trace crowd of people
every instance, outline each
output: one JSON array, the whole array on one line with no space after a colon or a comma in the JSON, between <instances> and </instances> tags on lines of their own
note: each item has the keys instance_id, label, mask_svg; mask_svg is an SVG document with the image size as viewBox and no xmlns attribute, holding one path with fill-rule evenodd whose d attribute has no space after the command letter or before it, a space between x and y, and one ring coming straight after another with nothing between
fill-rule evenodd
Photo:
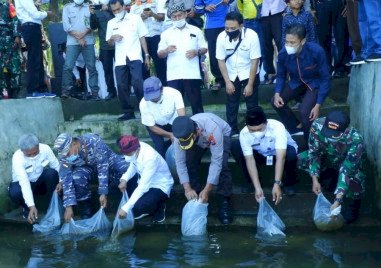
<instances>
[{"instance_id":1,"label":"crowd of people","mask_svg":"<svg viewBox=\"0 0 381 268\"><path fill-rule=\"evenodd\" d=\"M89 99L99 100L98 72L95 65L96 59L94 30L98 29L100 46L99 58L103 65L104 75L110 98L118 97L124 113L118 120L135 120L134 107L130 99L132 87L138 100L142 123L147 129L155 148L130 135L121 136L117 143L121 154L114 153L97 134L90 133L76 137L66 133L60 134L54 142L54 148L58 153L58 160L48 145L40 144L34 133L22 136L12 160L13 179L9 189L10 198L23 208L23 213L30 223L35 222L38 214L33 197L36 193L62 191L66 222L73 217L75 207L84 218L92 214L90 180L97 176L99 183L98 190L100 206L106 207L109 188L116 183L121 191L127 191L131 199L118 213L121 218L132 212L137 219L149 215L159 224L165 220L165 203L175 182L165 159L169 146L173 145L175 167L186 198L207 203L212 189L216 187L219 198L219 218L222 224L232 223L231 199L233 182L227 159L232 154L243 173L248 185L241 190L254 193L258 202L264 197L259 173L261 165L274 166L275 172L272 193L274 204L281 202L283 194L295 195L296 169L300 168L309 172L313 183L312 190L317 194L322 191L321 182L328 177L333 180L335 198L332 209L346 202L343 216L349 224L358 218L365 177L362 171L364 156L362 136L351 126L347 114L333 110L325 117L320 117L320 108L329 92L331 77L347 76L349 70L347 64L360 64L381 60L380 15L380 5L377 1L307 0L238 0L234 3L228 0L168 0L138 0L131 4L129 0L101 0L90 4L80 0L75 0L63 7L62 20L67 36L61 98L72 98L74 83L73 72L78 56L82 55L88 73ZM55 97L47 88L42 57L41 28L42 20L55 14L39 10L40 1L15 0L15 11L8 0L0 0L0 14L13 14L0 21L8 26L0 38L0 52L7 56L1 67L11 79L11 88L3 83L5 73L1 72L2 85L5 91L16 89L19 72L17 68L18 46L22 36L27 50L28 97ZM202 82L202 63L208 53L211 71L215 79L212 90L227 89L226 122L215 114L204 112L200 89ZM264 83L276 83L271 103L282 121L268 119L258 102L259 73L262 67L266 73ZM199 169L202 157L207 150L212 154L206 183L199 180ZM241 94L247 104L245 127L240 130L237 121ZM300 152L292 135L303 134L308 146L308 151ZM299 119L287 104L292 100L299 102ZM189 99L193 116L186 116L183 96ZM348 27L354 54L350 59ZM335 171L333 176L322 176L327 169ZM274 54L277 59L276 69L274 65ZM150 74L155 69L156 77Z\"/></svg>"}]
</instances>

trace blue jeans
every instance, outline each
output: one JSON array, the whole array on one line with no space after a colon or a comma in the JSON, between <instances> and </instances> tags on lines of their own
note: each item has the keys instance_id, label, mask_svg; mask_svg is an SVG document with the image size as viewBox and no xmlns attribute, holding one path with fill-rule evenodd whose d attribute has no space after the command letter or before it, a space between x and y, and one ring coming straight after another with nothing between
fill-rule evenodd
<instances>
[{"instance_id":1,"label":"blue jeans","mask_svg":"<svg viewBox=\"0 0 381 268\"><path fill-rule=\"evenodd\" d=\"M381 54L381 7L381 0L359 0L358 12L359 28L362 40L362 57L366 59L368 57L372 54L376 53Z\"/></svg>"},{"instance_id":2,"label":"blue jeans","mask_svg":"<svg viewBox=\"0 0 381 268\"><path fill-rule=\"evenodd\" d=\"M62 91L69 91L73 86L72 72L76 61L80 53L82 53L89 75L88 83L90 88L93 93L98 93L99 89L98 84L98 75L95 64L96 60L94 46L93 44L83 46L82 48L80 45L68 45L66 49L66 55L65 62L63 67L62 80Z\"/></svg>"}]
</instances>

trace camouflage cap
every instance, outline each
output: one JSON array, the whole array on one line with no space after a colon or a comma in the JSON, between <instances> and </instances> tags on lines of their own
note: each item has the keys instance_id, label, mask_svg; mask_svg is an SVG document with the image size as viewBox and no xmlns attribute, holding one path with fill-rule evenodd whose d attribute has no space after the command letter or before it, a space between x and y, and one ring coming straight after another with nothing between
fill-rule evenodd
<instances>
[{"instance_id":1,"label":"camouflage cap","mask_svg":"<svg viewBox=\"0 0 381 268\"><path fill-rule=\"evenodd\" d=\"M65 156L68 154L72 140L73 139L71 135L66 133L61 133L56 139L54 143L54 149L56 149L57 150L59 155L61 156Z\"/></svg>"}]
</instances>

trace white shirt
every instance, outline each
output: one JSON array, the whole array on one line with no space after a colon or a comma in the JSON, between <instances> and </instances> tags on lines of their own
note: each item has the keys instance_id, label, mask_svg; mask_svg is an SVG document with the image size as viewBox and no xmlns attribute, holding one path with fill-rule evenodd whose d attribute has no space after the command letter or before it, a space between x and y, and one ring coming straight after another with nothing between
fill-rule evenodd
<instances>
[{"instance_id":1,"label":"white shirt","mask_svg":"<svg viewBox=\"0 0 381 268\"><path fill-rule=\"evenodd\" d=\"M140 16L143 12L144 9L149 8L151 9L153 13L157 14L160 13L165 15L166 17L165 0L154 0L150 3L146 2L139 5L134 4L131 7L130 13L135 14ZM163 22L159 21L152 17L148 17L147 19L143 20L145 25L146 26L148 30L148 35L146 36L150 37L161 34Z\"/></svg>"},{"instance_id":2,"label":"white shirt","mask_svg":"<svg viewBox=\"0 0 381 268\"><path fill-rule=\"evenodd\" d=\"M265 134L262 138L258 138L254 136L254 134L249 132L247 126L242 129L240 133L239 139L242 151L244 156L253 155L253 149L264 156L276 155L276 149L287 149L287 145L290 145L294 147L296 151L298 147L295 141L291 137L287 131L282 123L276 120L272 119L268 119L266 127Z\"/></svg>"},{"instance_id":3,"label":"white shirt","mask_svg":"<svg viewBox=\"0 0 381 268\"><path fill-rule=\"evenodd\" d=\"M115 42L115 66L119 66L126 65L126 57L128 57L130 61L139 60L143 62L142 55L142 50L140 42L140 38L146 36L148 33L147 29L139 15L134 14L130 14L126 12L125 16L121 21L116 18L111 19L107 24L106 41L110 39L112 35L118 34L124 37L120 42Z\"/></svg>"},{"instance_id":4,"label":"white shirt","mask_svg":"<svg viewBox=\"0 0 381 268\"><path fill-rule=\"evenodd\" d=\"M180 109L185 108L184 102L181 93L177 90L173 88L169 87L163 87L163 91L162 96L163 99L162 103L156 103L142 99L139 106L141 115L141 120L143 125L150 127L155 125L155 124L163 126L168 124L172 124L174 120L178 115L177 110Z\"/></svg>"},{"instance_id":5,"label":"white shirt","mask_svg":"<svg viewBox=\"0 0 381 268\"><path fill-rule=\"evenodd\" d=\"M31 22L40 24L41 26L42 22L41 21L47 17L47 12L43 11L38 11L36 6L34 5L34 1L32 0L15 0L15 4L17 16L21 23Z\"/></svg>"},{"instance_id":6,"label":"white shirt","mask_svg":"<svg viewBox=\"0 0 381 268\"><path fill-rule=\"evenodd\" d=\"M252 30L247 28L243 28L241 34L242 40L239 46L232 56L229 57L226 63L229 79L234 82L238 76L239 80L242 81L248 79L250 75L251 60L255 59L259 59L261 55L260 45L257 33ZM230 42L225 30L218 35L216 47L216 58L219 60L224 60L227 56L232 54L235 48L239 41L238 39L235 41ZM257 68L257 75L259 72L261 68Z\"/></svg>"},{"instance_id":7,"label":"white shirt","mask_svg":"<svg viewBox=\"0 0 381 268\"><path fill-rule=\"evenodd\" d=\"M158 52L165 49L171 45L176 45L176 51L167 55L167 81L183 79L201 79L199 64L199 58L197 55L191 59L186 59L186 51L191 50L198 50L203 48L207 49L207 44L205 40L203 32L198 28L187 23L183 29L179 29L174 26L164 31L161 35L161 39L158 46Z\"/></svg>"},{"instance_id":8,"label":"white shirt","mask_svg":"<svg viewBox=\"0 0 381 268\"><path fill-rule=\"evenodd\" d=\"M287 5L284 0L263 0L262 5L261 14L263 17L266 16L273 15L284 11L287 6Z\"/></svg>"},{"instance_id":9,"label":"white shirt","mask_svg":"<svg viewBox=\"0 0 381 268\"><path fill-rule=\"evenodd\" d=\"M35 205L32 191L31 187L30 182L34 182L38 180L42 173L45 167L49 165L50 167L54 169L58 172L59 170L59 163L53 152L49 146L45 144L39 143L39 153L35 159L31 159L25 156L23 152L19 149L13 154L12 161L12 182L19 182L22 192L23 197L27 206L30 207Z\"/></svg>"},{"instance_id":10,"label":"white shirt","mask_svg":"<svg viewBox=\"0 0 381 268\"><path fill-rule=\"evenodd\" d=\"M140 179L138 181L138 185L128 201L122 208L127 213L132 209L139 198L151 188L156 188L162 190L169 197L174 181L172 177L167 164L161 155L156 151L149 145L143 142L140 142L140 151L138 155L137 159L130 163L128 170L122 175L121 180L129 181L137 172L140 176Z\"/></svg>"}]
</instances>

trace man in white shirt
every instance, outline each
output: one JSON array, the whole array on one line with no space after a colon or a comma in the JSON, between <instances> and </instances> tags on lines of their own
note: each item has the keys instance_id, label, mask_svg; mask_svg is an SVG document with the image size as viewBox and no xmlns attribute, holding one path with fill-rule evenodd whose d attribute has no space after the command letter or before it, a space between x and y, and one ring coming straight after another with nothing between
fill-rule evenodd
<instances>
[{"instance_id":1,"label":"man in white shirt","mask_svg":"<svg viewBox=\"0 0 381 268\"><path fill-rule=\"evenodd\" d=\"M121 121L135 119L134 108L131 104L130 99L130 91L129 78L130 80L139 103L143 96L143 88L142 64L143 60L142 55L142 49L143 49L145 56L144 62L147 68L149 68L149 56L145 37L148 33L147 29L139 15L129 13L123 8L124 4L123 0L111 0L109 4L115 17L108 22L106 36L106 40L111 45L115 44L115 74L117 83L118 97L121 104L124 115L117 119Z\"/></svg>"},{"instance_id":2,"label":"man in white shirt","mask_svg":"<svg viewBox=\"0 0 381 268\"><path fill-rule=\"evenodd\" d=\"M46 95L48 97L53 97L53 95L47 93L48 89L45 83L45 76L43 62L42 37L42 33L41 29L43 20L48 16L52 16L55 14L51 11L39 11L33 0L15 0L15 3L17 16L21 23L21 30L23 39L26 45L28 54L27 61L27 97L35 97L37 96L42 97Z\"/></svg>"},{"instance_id":3,"label":"man in white shirt","mask_svg":"<svg viewBox=\"0 0 381 268\"><path fill-rule=\"evenodd\" d=\"M138 219L148 215L153 215L153 223L162 223L165 219L165 202L169 197L174 182L166 162L151 146L143 142L139 142L138 138L128 135L124 135L117 141L121 152L124 156L126 161L130 163L128 170L124 173L120 179L119 189L123 192L127 189L129 200L118 212L120 218L124 218L127 214L132 212L135 218Z\"/></svg>"},{"instance_id":4,"label":"man in white shirt","mask_svg":"<svg viewBox=\"0 0 381 268\"><path fill-rule=\"evenodd\" d=\"M238 136L239 129L237 123L237 118L242 88L243 90L243 95L245 99L247 110L251 109L258 105L259 68L258 67L261 54L260 45L257 34L253 30L243 27L243 18L241 14L237 12L231 12L226 15L225 22L225 31L219 34L217 41L216 55L221 73L225 81L227 94L226 113L227 121L232 129L231 136Z\"/></svg>"},{"instance_id":5,"label":"man in white shirt","mask_svg":"<svg viewBox=\"0 0 381 268\"><path fill-rule=\"evenodd\" d=\"M269 166L275 165L275 174L274 183L272 191L273 200L277 205L282 199L282 187L286 195L295 195L293 186L296 182L297 146L296 142L292 139L282 123L276 120L265 118L267 117L260 106L246 112L246 126L240 131L239 140L233 140L231 150L234 157L243 171L248 183L251 181L255 189L255 197L258 202L264 195L259 178L258 172L259 166L265 164Z\"/></svg>"},{"instance_id":6,"label":"man in white shirt","mask_svg":"<svg viewBox=\"0 0 381 268\"><path fill-rule=\"evenodd\" d=\"M144 93L144 97L141 101L139 106L140 108L141 118L142 124L146 126L157 152L164 158L166 151L174 139L172 131L172 125L173 121L176 117L185 115L185 107L181 93L176 89L169 87L163 87L161 81L156 77L150 77L144 81L143 87Z\"/></svg>"},{"instance_id":7,"label":"man in white shirt","mask_svg":"<svg viewBox=\"0 0 381 268\"><path fill-rule=\"evenodd\" d=\"M199 63L199 57L207 52L207 45L202 31L198 28L187 23L186 21L187 13L183 4L182 4L168 9L168 16L173 20L173 26L162 33L158 49L158 56L161 58L167 58L167 85L180 91L183 95L186 94L190 102L193 114L202 113L203 109L200 87L201 85L201 77Z\"/></svg>"},{"instance_id":8,"label":"man in white shirt","mask_svg":"<svg viewBox=\"0 0 381 268\"><path fill-rule=\"evenodd\" d=\"M19 149L13 154L12 161L12 181L9 186L9 195L11 200L23 208L23 217L27 219L29 223L33 224L38 218L38 212L34 200L34 195L42 195L46 194L49 201L58 183L58 179L59 163L52 150L48 145L39 143L38 138L33 134L27 134L20 137L18 144Z\"/></svg>"}]
</instances>

